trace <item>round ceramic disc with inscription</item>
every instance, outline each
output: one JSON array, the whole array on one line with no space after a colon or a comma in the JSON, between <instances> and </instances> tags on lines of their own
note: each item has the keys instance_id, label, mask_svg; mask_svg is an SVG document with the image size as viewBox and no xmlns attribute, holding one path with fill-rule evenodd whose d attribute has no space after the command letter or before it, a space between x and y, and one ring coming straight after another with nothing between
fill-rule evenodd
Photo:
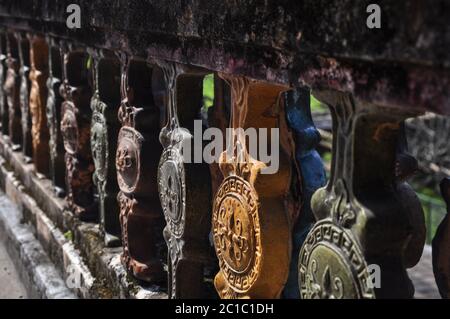
<instances>
[{"instance_id":1,"label":"round ceramic disc with inscription","mask_svg":"<svg viewBox=\"0 0 450 319\"><path fill-rule=\"evenodd\" d=\"M185 185L183 159L177 148L171 146L164 150L159 163L158 172L158 186L160 199L167 225L174 236L179 237L183 234L184 230L185 210Z\"/></svg>"},{"instance_id":2,"label":"round ceramic disc with inscription","mask_svg":"<svg viewBox=\"0 0 450 319\"><path fill-rule=\"evenodd\" d=\"M309 233L303 245L299 255L299 284L301 297L304 299L350 299L375 298L374 289L368 286L369 278L369 274L366 262L357 242L350 231L333 223L330 219L325 219L317 223Z\"/></svg>"},{"instance_id":3,"label":"round ceramic disc with inscription","mask_svg":"<svg viewBox=\"0 0 450 319\"><path fill-rule=\"evenodd\" d=\"M75 113L75 107L72 102L66 101L62 104L63 113L61 123L61 130L63 138L65 151L68 153L73 155L77 152L78 144L78 137L79 137L77 121Z\"/></svg>"},{"instance_id":4,"label":"round ceramic disc with inscription","mask_svg":"<svg viewBox=\"0 0 450 319\"><path fill-rule=\"evenodd\" d=\"M240 293L248 291L252 286L256 280L260 271L262 252L260 233L261 232L258 213L257 199L256 192L250 184L245 180L237 176L229 176L222 183L218 191L214 201L213 214L213 231L215 247L221 269L225 279L233 290Z\"/></svg>"},{"instance_id":5,"label":"round ceramic disc with inscription","mask_svg":"<svg viewBox=\"0 0 450 319\"><path fill-rule=\"evenodd\" d=\"M143 138L139 132L130 127L122 127L119 133L118 141L118 145L116 153L116 165L118 184L121 191L128 194L133 192L136 188L139 182L140 170L140 151Z\"/></svg>"},{"instance_id":6,"label":"round ceramic disc with inscription","mask_svg":"<svg viewBox=\"0 0 450 319\"><path fill-rule=\"evenodd\" d=\"M94 162L95 166L95 173L98 179L102 181L106 180L107 170L107 133L107 129L106 124L104 118L102 114L95 111L92 116L91 135L91 148Z\"/></svg>"}]
</instances>

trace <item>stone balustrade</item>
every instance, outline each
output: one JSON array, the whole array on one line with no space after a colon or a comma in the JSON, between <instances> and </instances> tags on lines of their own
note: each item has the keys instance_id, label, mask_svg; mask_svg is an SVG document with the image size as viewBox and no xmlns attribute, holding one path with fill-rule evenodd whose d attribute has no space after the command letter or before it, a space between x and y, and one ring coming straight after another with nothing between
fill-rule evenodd
<instances>
[{"instance_id":1,"label":"stone balustrade","mask_svg":"<svg viewBox=\"0 0 450 319\"><path fill-rule=\"evenodd\" d=\"M422 2L379 1L383 11L383 27L379 30L365 28L367 0L356 5L351 1L249 1L246 5L225 1L81 1L81 28L70 29L66 25L66 7L72 1L34 0L0 1L0 75L1 157L56 226L77 234L75 240L97 280L111 275L95 255L104 248L120 253L121 266L140 286L153 285L157 291L166 291L169 298L413 298L414 288L405 270L417 264L425 243L425 224L419 200L405 180L413 173L416 162L408 153L403 121L429 111L450 116L450 40L448 28L449 13L447 1L435 1L432 6ZM310 95L328 107L332 115L332 161L328 183L321 158L316 150L321 138L311 117ZM448 297L449 259L448 225L442 225L433 243L436 279L443 297ZM202 155L208 146L205 140L197 141L198 133L213 127L227 138L226 149L215 149L216 162L197 158L196 147ZM204 78L212 73L214 97L210 107L203 106ZM266 135L257 137L259 153L252 152L246 133L242 129L265 130ZM276 171L265 175L268 165L260 148L276 153L278 164ZM83 225L99 224L99 242L86 241ZM130 296L131 292L116 293L115 282L106 285L113 296ZM373 270L380 272L380 286L373 286ZM191 161L187 161L184 146L188 143L193 151ZM443 182L443 192L448 200L447 184Z\"/></svg>"}]
</instances>

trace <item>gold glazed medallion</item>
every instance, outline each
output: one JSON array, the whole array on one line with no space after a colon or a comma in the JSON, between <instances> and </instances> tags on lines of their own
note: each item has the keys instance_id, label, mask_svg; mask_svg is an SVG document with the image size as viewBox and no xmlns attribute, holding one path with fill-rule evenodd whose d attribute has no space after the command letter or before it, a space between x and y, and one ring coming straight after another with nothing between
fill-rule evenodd
<instances>
[{"instance_id":1,"label":"gold glazed medallion","mask_svg":"<svg viewBox=\"0 0 450 319\"><path fill-rule=\"evenodd\" d=\"M219 261L219 265L223 272L225 280L236 292L243 293L247 292L259 276L262 255L262 251L260 233L261 232L258 213L258 200L256 192L248 182L237 176L230 176L225 179L218 191L215 199L213 211L213 220L214 240L216 251Z\"/></svg>"},{"instance_id":2,"label":"gold glazed medallion","mask_svg":"<svg viewBox=\"0 0 450 319\"><path fill-rule=\"evenodd\" d=\"M267 111L277 104L279 94L284 88L250 80L249 78L222 74L218 74L231 86L232 102L230 125L232 132L232 144L220 155L219 166L224 178L215 195L213 207L212 227L214 243L220 269L215 278L214 283L220 297L228 299L267 298L278 298L287 280L290 254L289 228L285 197L290 186L290 167L285 160L287 155L284 151L280 152L281 168L274 174L260 174L266 164L248 152L246 139L243 130L250 127L279 128L278 116L267 116ZM252 113L252 117L247 117L247 111Z\"/></svg>"}]
</instances>

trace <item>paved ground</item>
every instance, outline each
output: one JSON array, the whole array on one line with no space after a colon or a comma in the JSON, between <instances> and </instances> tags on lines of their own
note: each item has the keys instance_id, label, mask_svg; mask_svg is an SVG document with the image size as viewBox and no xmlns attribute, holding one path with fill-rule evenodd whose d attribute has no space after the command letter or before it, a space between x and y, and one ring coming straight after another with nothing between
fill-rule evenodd
<instances>
[{"instance_id":1,"label":"paved ground","mask_svg":"<svg viewBox=\"0 0 450 319\"><path fill-rule=\"evenodd\" d=\"M25 289L21 282L14 265L7 252L3 242L0 240L0 299L10 299L27 298L27 294Z\"/></svg>"},{"instance_id":2,"label":"paved ground","mask_svg":"<svg viewBox=\"0 0 450 319\"><path fill-rule=\"evenodd\" d=\"M415 287L415 298L420 299L441 299L435 282L433 273L432 268L432 264L431 247L426 245L423 254L419 263L413 268L408 271L409 275L413 282Z\"/></svg>"}]
</instances>

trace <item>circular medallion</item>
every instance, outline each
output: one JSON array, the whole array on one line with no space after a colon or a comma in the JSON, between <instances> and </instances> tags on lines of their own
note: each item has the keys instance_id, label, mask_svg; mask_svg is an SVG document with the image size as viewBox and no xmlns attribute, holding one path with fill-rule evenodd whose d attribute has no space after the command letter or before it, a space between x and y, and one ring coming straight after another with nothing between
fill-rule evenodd
<instances>
[{"instance_id":1,"label":"circular medallion","mask_svg":"<svg viewBox=\"0 0 450 319\"><path fill-rule=\"evenodd\" d=\"M66 152L73 155L77 152L79 135L77 121L75 113L75 107L73 103L68 101L64 101L62 107L63 113L61 121L61 131L63 138L64 147Z\"/></svg>"},{"instance_id":2,"label":"circular medallion","mask_svg":"<svg viewBox=\"0 0 450 319\"><path fill-rule=\"evenodd\" d=\"M49 77L47 81L47 93L48 91L46 106L46 114L47 120L51 122L53 119L53 111L55 100L55 93L51 84L52 82L52 78Z\"/></svg>"},{"instance_id":3,"label":"circular medallion","mask_svg":"<svg viewBox=\"0 0 450 319\"><path fill-rule=\"evenodd\" d=\"M116 166L119 189L125 193L133 193L139 183L140 159L140 154L143 137L139 132L130 127L122 127L119 133L118 140L118 145L116 153Z\"/></svg>"},{"instance_id":4,"label":"circular medallion","mask_svg":"<svg viewBox=\"0 0 450 319\"><path fill-rule=\"evenodd\" d=\"M107 155L108 146L107 133L107 129L104 117L101 113L94 112L92 116L91 133L91 146L92 154L95 166L95 172L97 179L101 181L105 181L107 176Z\"/></svg>"},{"instance_id":5,"label":"circular medallion","mask_svg":"<svg viewBox=\"0 0 450 319\"><path fill-rule=\"evenodd\" d=\"M301 297L304 299L350 299L375 298L374 290L368 284L370 279L366 262L360 248L354 237L350 231L332 223L331 219L325 219L317 223L309 233L301 249L299 256L299 284Z\"/></svg>"},{"instance_id":6,"label":"circular medallion","mask_svg":"<svg viewBox=\"0 0 450 319\"><path fill-rule=\"evenodd\" d=\"M160 199L167 225L174 236L179 238L183 234L185 219L185 181L183 159L178 149L171 147L166 148L161 156L158 169L158 186Z\"/></svg>"},{"instance_id":7,"label":"circular medallion","mask_svg":"<svg viewBox=\"0 0 450 319\"><path fill-rule=\"evenodd\" d=\"M258 211L258 202L256 192L248 182L237 176L230 176L223 181L218 191L214 201L213 214L213 233L216 252L219 260L219 264L225 279L228 283L236 292L243 293L249 290L255 282L260 271L262 252Z\"/></svg>"}]
</instances>

